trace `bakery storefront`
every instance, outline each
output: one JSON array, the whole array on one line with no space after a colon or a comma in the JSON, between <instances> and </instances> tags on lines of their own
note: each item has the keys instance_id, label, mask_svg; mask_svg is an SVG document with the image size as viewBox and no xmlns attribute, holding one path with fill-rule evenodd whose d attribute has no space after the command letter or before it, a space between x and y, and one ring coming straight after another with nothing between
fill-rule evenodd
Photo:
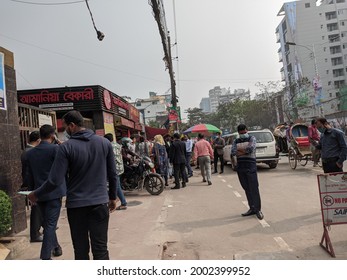
<instances>
[{"instance_id":1,"label":"bakery storefront","mask_svg":"<svg viewBox=\"0 0 347 280\"><path fill-rule=\"evenodd\" d=\"M61 118L64 114L71 110L76 110L80 111L85 120L85 126L95 131L95 133L102 136L107 133L111 133L117 136L117 138L126 136L128 137L132 134L137 133L141 131L141 125L139 125L139 119L136 118L139 114L138 110L128 103L126 100L98 84L93 86L84 86L40 89L24 90L17 91L18 98L18 102L46 109L50 109L56 112L57 120L58 132L63 133Z\"/></svg>"}]
</instances>

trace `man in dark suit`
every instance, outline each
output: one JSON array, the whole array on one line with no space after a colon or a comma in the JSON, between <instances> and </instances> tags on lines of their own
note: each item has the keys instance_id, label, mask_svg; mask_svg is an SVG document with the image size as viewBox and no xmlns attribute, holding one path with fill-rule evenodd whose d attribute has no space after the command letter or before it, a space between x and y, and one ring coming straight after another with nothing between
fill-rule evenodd
<instances>
[{"instance_id":1,"label":"man in dark suit","mask_svg":"<svg viewBox=\"0 0 347 280\"><path fill-rule=\"evenodd\" d=\"M55 139L55 130L53 126L49 125L43 125L40 129L40 133L41 141L39 145L27 152L27 158L28 172L27 176L28 180L29 190L34 190L38 188L47 180L57 152L58 146L53 143ZM38 207L39 207L43 217L43 222L44 234L40 257L43 260L47 260L51 259L52 251L54 256L58 256L62 255L62 250L58 242L56 234L56 228L60 213L62 202L62 198L66 193L65 179L62 184L53 191L42 196L37 202Z\"/></svg>"},{"instance_id":2,"label":"man in dark suit","mask_svg":"<svg viewBox=\"0 0 347 280\"><path fill-rule=\"evenodd\" d=\"M223 149L225 146L225 140L221 137L221 133L217 131L215 140L213 141L214 153L214 170L213 174L217 173L218 172L217 167L219 158L221 165L221 170L219 174L222 174L224 171L224 162L223 155L224 151Z\"/></svg>"},{"instance_id":3,"label":"man in dark suit","mask_svg":"<svg viewBox=\"0 0 347 280\"><path fill-rule=\"evenodd\" d=\"M27 172L27 152L38 145L41 140L39 131L34 131L29 134L28 143L25 148L25 149L21 155L22 171L22 183L21 190L25 191L28 190L28 184L26 176ZM36 205L31 205L30 220L30 242L42 242L43 240L42 236L40 232L40 229L43 223L42 215L38 206Z\"/></svg>"},{"instance_id":4,"label":"man in dark suit","mask_svg":"<svg viewBox=\"0 0 347 280\"><path fill-rule=\"evenodd\" d=\"M180 187L180 176L181 174L182 182L182 188L186 187L186 182L188 182L188 179L185 167L186 159L186 147L185 143L180 140L180 135L176 132L173 137L174 137L174 140L171 145L169 154L170 162L173 164L174 168L175 187L171 188L174 189L179 189Z\"/></svg>"}]
</instances>

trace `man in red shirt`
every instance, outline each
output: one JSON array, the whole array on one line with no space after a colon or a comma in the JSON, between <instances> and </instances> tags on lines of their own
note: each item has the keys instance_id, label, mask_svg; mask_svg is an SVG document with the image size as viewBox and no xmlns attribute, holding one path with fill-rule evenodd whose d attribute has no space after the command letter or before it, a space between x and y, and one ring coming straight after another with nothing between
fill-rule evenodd
<instances>
[{"instance_id":1,"label":"man in red shirt","mask_svg":"<svg viewBox=\"0 0 347 280\"><path fill-rule=\"evenodd\" d=\"M195 144L194 149L194 162L198 159L202 177L203 177L203 182L206 182L205 176L205 172L206 170L206 174L208 185L212 185L211 178L211 162L214 158L214 156L212 148L210 143L204 139L204 135L199 133L198 138L198 142Z\"/></svg>"},{"instance_id":2,"label":"man in red shirt","mask_svg":"<svg viewBox=\"0 0 347 280\"><path fill-rule=\"evenodd\" d=\"M318 144L320 139L320 135L316 126L316 119L311 120L311 124L308 129L308 134L310 143L310 147L312 154L312 158L314 163L313 166L314 167L318 166L319 156L320 156L320 152L316 147Z\"/></svg>"}]
</instances>

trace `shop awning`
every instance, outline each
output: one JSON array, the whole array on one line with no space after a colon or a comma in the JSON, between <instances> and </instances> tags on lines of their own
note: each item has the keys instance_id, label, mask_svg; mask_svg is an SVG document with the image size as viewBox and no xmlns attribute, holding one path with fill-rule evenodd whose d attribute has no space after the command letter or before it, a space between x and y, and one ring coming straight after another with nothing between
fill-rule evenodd
<instances>
[{"instance_id":1,"label":"shop awning","mask_svg":"<svg viewBox=\"0 0 347 280\"><path fill-rule=\"evenodd\" d=\"M153 139L155 135L159 135L158 134L165 136L164 135L168 134L168 130L166 129L155 128L147 126L145 126L145 130L147 138L148 139Z\"/></svg>"}]
</instances>

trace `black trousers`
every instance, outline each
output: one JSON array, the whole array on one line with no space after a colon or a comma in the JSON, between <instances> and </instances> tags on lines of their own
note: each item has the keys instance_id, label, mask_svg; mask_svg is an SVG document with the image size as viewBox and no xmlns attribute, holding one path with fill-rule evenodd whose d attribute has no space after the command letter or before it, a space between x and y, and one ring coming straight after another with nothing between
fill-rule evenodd
<instances>
[{"instance_id":1,"label":"black trousers","mask_svg":"<svg viewBox=\"0 0 347 280\"><path fill-rule=\"evenodd\" d=\"M174 166L174 170L175 186L180 187L180 176L182 180L182 185L185 185L188 178L187 177L186 169L185 167L185 163L181 163L183 164L173 164Z\"/></svg>"},{"instance_id":2,"label":"black trousers","mask_svg":"<svg viewBox=\"0 0 347 280\"><path fill-rule=\"evenodd\" d=\"M219 159L221 163L221 172L224 172L224 162L223 155L219 155L215 150L214 155L214 171L217 172L217 168L218 160Z\"/></svg>"},{"instance_id":3,"label":"black trousers","mask_svg":"<svg viewBox=\"0 0 347 280\"><path fill-rule=\"evenodd\" d=\"M343 169L338 167L336 164L338 158L333 158L331 159L322 159L324 173L342 172L343 172Z\"/></svg>"},{"instance_id":4,"label":"black trousers","mask_svg":"<svg viewBox=\"0 0 347 280\"><path fill-rule=\"evenodd\" d=\"M250 162L245 162L239 163L238 161L237 169L238 177L241 185L245 192L247 198L248 204L250 209L256 212L261 210L261 201L260 197L258 180L257 175L257 170L256 163Z\"/></svg>"},{"instance_id":5,"label":"black trousers","mask_svg":"<svg viewBox=\"0 0 347 280\"><path fill-rule=\"evenodd\" d=\"M109 260L109 253L107 247L108 235L109 213L108 203L96 205L76 208L67 208L67 213L74 250L75 258L77 260L89 260L89 255L90 245L94 260Z\"/></svg>"},{"instance_id":6,"label":"black trousers","mask_svg":"<svg viewBox=\"0 0 347 280\"><path fill-rule=\"evenodd\" d=\"M42 227L43 223L43 217L39 206L37 205L33 205L31 206L30 219L30 239L32 240L36 240L40 235L40 228Z\"/></svg>"}]
</instances>

